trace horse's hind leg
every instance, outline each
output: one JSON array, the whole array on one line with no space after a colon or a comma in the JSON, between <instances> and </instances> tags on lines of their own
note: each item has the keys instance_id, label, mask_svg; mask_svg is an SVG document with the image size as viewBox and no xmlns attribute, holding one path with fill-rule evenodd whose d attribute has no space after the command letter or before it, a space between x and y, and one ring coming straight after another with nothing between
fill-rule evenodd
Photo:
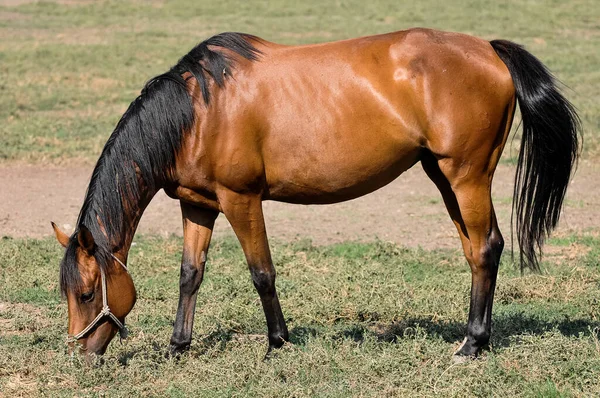
<instances>
[{"instance_id":1,"label":"horse's hind leg","mask_svg":"<svg viewBox=\"0 0 600 398\"><path fill-rule=\"evenodd\" d=\"M181 202L182 218L183 216L184 243L180 275L180 296L173 334L170 341L172 354L181 352L189 348L191 341L197 293L203 278L207 252L210 241L215 220L218 215L216 211L203 209Z\"/></svg>"},{"instance_id":2,"label":"horse's hind leg","mask_svg":"<svg viewBox=\"0 0 600 398\"><path fill-rule=\"evenodd\" d=\"M280 348L289 338L287 327L282 312L276 291L275 282L276 273L272 261L265 226L262 209L262 201L261 196L236 194L230 191L219 196L220 203L226 216L239 240L246 257L254 285L260 297L266 319L268 330L269 352L274 348Z\"/></svg>"},{"instance_id":3,"label":"horse's hind leg","mask_svg":"<svg viewBox=\"0 0 600 398\"><path fill-rule=\"evenodd\" d=\"M457 350L456 355L473 356L477 354L481 347L487 344L490 338L492 306L499 262L504 243L498 227L491 199L491 176L495 167L495 163L486 167L473 167L461 161L456 161L446 158L438 161L432 154L427 154L422 161L424 169L440 190L449 213L458 230L462 242L464 253L472 271L472 281L470 307L466 337L461 347ZM491 166L491 173L487 172Z\"/></svg>"}]
</instances>

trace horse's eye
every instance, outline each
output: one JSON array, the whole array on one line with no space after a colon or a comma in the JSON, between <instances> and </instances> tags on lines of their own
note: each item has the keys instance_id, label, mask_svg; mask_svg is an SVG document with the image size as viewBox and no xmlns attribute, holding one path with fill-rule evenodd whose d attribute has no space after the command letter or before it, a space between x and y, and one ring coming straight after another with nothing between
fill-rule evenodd
<instances>
[{"instance_id":1,"label":"horse's eye","mask_svg":"<svg viewBox=\"0 0 600 398\"><path fill-rule=\"evenodd\" d=\"M92 292L84 293L80 296L80 298L81 302L86 303L92 301L94 297L94 291L90 291Z\"/></svg>"}]
</instances>

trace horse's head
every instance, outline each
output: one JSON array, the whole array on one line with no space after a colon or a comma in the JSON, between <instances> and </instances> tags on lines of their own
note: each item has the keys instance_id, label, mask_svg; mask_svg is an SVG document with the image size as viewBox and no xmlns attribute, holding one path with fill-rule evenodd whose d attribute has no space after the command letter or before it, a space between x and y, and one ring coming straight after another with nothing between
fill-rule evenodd
<instances>
[{"instance_id":1,"label":"horse's head","mask_svg":"<svg viewBox=\"0 0 600 398\"><path fill-rule=\"evenodd\" d=\"M136 294L132 279L121 261L111 253L97 246L93 236L84 225L70 238L53 223L52 223L58 242L67 249L61 266L61 289L68 302L68 314L69 352L73 352L76 341L80 346L80 351L86 355L93 354L103 354L112 338L119 332L124 333L124 320L135 304Z\"/></svg>"}]
</instances>

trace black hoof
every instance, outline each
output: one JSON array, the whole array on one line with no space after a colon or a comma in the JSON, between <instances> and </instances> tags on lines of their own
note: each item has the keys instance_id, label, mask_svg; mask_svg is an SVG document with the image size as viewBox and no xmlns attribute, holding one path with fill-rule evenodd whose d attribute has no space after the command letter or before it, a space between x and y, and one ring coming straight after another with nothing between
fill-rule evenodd
<instances>
[{"instance_id":1,"label":"black hoof","mask_svg":"<svg viewBox=\"0 0 600 398\"><path fill-rule=\"evenodd\" d=\"M462 344L459 348L454 354L454 362L465 362L460 359L473 359L477 358L478 354L479 354L482 347L487 344L477 344L476 340L465 337Z\"/></svg>"},{"instance_id":2,"label":"black hoof","mask_svg":"<svg viewBox=\"0 0 600 398\"><path fill-rule=\"evenodd\" d=\"M282 347L285 343L289 341L289 336L286 330L286 333L269 336L269 352L273 349L277 349Z\"/></svg>"},{"instance_id":3,"label":"black hoof","mask_svg":"<svg viewBox=\"0 0 600 398\"><path fill-rule=\"evenodd\" d=\"M278 353L279 348L283 347L281 345L277 347L269 346L269 347L263 359L264 362L268 361L276 357Z\"/></svg>"},{"instance_id":4,"label":"black hoof","mask_svg":"<svg viewBox=\"0 0 600 398\"><path fill-rule=\"evenodd\" d=\"M272 359L275 355L272 348L270 346L266 353L263 359L263 362L266 362Z\"/></svg>"},{"instance_id":5,"label":"black hoof","mask_svg":"<svg viewBox=\"0 0 600 398\"><path fill-rule=\"evenodd\" d=\"M168 356L173 357L178 357L190 349L190 344L186 344L180 345L171 344L169 348Z\"/></svg>"},{"instance_id":6,"label":"black hoof","mask_svg":"<svg viewBox=\"0 0 600 398\"><path fill-rule=\"evenodd\" d=\"M265 356L263 360L264 361L266 361L274 357L276 351L285 345L289 340L288 336L276 336L274 337L270 337L269 340L269 347Z\"/></svg>"}]
</instances>

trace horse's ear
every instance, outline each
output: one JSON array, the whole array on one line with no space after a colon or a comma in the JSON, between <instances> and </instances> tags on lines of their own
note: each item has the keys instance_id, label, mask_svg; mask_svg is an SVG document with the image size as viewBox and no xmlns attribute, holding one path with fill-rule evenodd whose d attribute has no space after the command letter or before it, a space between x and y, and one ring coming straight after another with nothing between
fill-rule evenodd
<instances>
[{"instance_id":1,"label":"horse's ear","mask_svg":"<svg viewBox=\"0 0 600 398\"><path fill-rule=\"evenodd\" d=\"M52 227L55 233L56 237L58 241L65 249L69 242L69 237L64 232L59 229L57 225L53 222L51 222Z\"/></svg>"},{"instance_id":2,"label":"horse's ear","mask_svg":"<svg viewBox=\"0 0 600 398\"><path fill-rule=\"evenodd\" d=\"M92 234L86 226L81 225L78 232L77 237L80 247L90 254L92 254L96 247L96 245Z\"/></svg>"}]
</instances>

